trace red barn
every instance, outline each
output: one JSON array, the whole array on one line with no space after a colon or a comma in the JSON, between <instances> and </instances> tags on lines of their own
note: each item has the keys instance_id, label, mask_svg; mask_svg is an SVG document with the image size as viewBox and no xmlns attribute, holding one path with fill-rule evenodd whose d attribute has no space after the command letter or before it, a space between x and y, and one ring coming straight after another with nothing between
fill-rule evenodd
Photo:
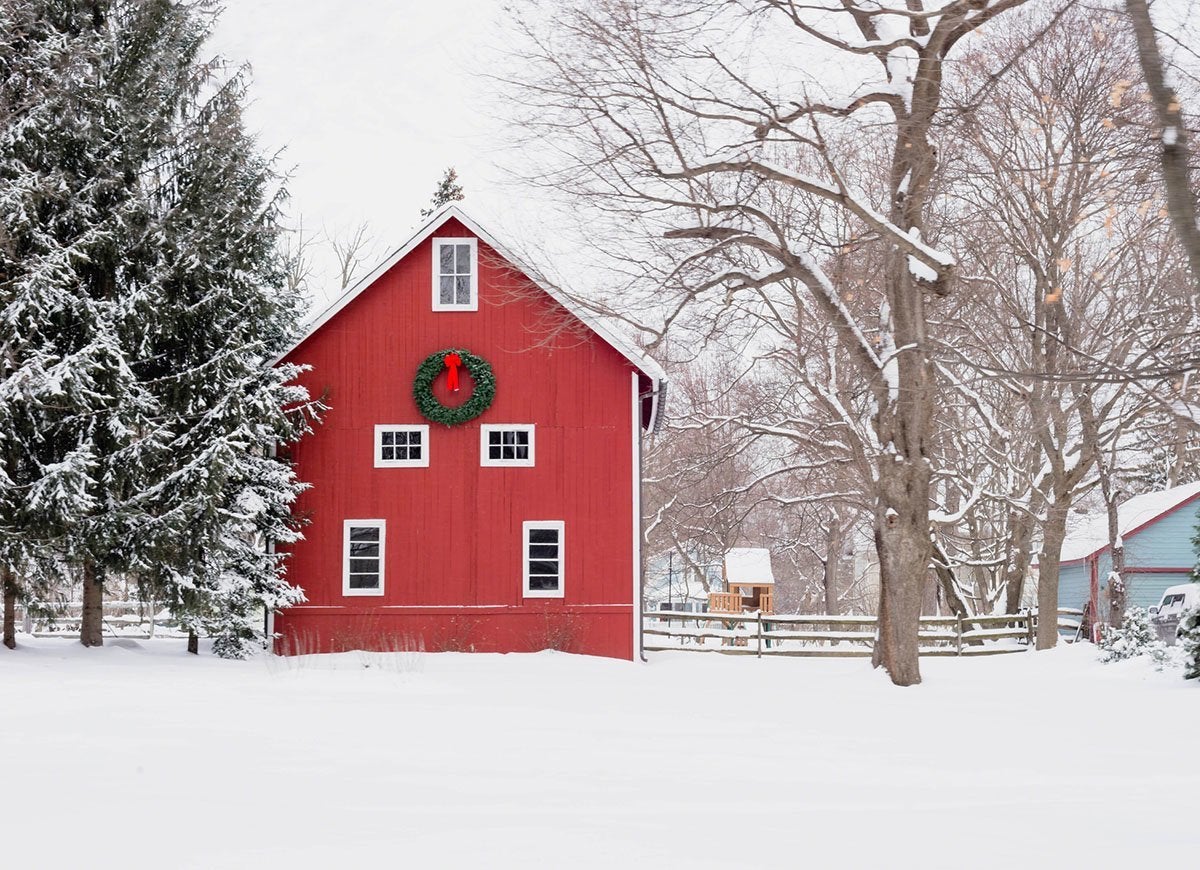
<instances>
[{"instance_id":1,"label":"red barn","mask_svg":"<svg viewBox=\"0 0 1200 870\"><path fill-rule=\"evenodd\" d=\"M486 651L529 651L548 648L631 659L640 639L640 447L642 430L654 426L665 376L657 364L551 288L533 280L505 248L457 207L443 208L406 243L324 312L282 360L312 366L301 379L313 396L324 396L330 408L318 430L291 449L299 477L312 485L296 507L309 521L304 540L290 547L288 577L305 591L308 602L275 614L279 652L332 651L351 648Z\"/></svg>"}]
</instances>

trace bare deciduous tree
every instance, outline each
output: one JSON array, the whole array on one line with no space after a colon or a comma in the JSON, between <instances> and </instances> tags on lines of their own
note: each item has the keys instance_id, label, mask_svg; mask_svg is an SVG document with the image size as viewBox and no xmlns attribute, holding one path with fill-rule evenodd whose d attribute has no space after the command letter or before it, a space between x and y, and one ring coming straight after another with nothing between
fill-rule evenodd
<instances>
[{"instance_id":1,"label":"bare deciduous tree","mask_svg":"<svg viewBox=\"0 0 1200 870\"><path fill-rule=\"evenodd\" d=\"M782 0L710 0L706 2L608 0L597 4L571 4L524 17L524 53L534 65L523 90L527 128L538 137L555 137L576 160L543 178L630 224L647 238L659 238L654 278L666 329L683 315L719 318L735 298L746 298L769 310L781 296L802 292L805 300L791 307L826 322L872 402L872 512L881 573L880 632L875 659L898 685L918 683L917 635L921 585L930 558L929 509L934 380L928 325L928 304L953 292L957 258L926 243L924 232L938 162L931 135L942 117L944 64L965 37L1024 0L960 0L936 4L915 0L896 5L849 2L820 8ZM849 225L881 262L880 306L860 320L822 263L826 255L796 218L798 199ZM881 176L855 178L829 142L854 138L863 149L887 154Z\"/></svg>"}]
</instances>

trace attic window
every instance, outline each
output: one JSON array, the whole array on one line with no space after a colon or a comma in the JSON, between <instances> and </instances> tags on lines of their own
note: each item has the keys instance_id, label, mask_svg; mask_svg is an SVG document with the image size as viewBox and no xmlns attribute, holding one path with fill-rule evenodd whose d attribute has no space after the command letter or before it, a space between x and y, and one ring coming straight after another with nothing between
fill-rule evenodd
<instances>
[{"instance_id":1,"label":"attic window","mask_svg":"<svg viewBox=\"0 0 1200 870\"><path fill-rule=\"evenodd\" d=\"M433 311L476 311L478 307L477 239L473 238L434 238L433 243Z\"/></svg>"}]
</instances>

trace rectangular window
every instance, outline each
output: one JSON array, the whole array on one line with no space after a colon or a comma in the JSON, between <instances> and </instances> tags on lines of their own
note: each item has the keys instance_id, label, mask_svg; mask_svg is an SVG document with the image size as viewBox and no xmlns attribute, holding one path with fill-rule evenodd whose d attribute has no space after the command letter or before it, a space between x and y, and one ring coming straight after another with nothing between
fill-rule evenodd
<instances>
[{"instance_id":1,"label":"rectangular window","mask_svg":"<svg viewBox=\"0 0 1200 870\"><path fill-rule=\"evenodd\" d=\"M344 528L343 595L348 596L382 595L384 590L385 519L364 519L360 520L345 520Z\"/></svg>"},{"instance_id":2,"label":"rectangular window","mask_svg":"<svg viewBox=\"0 0 1200 870\"><path fill-rule=\"evenodd\" d=\"M531 467L535 465L535 426L531 424L497 424L481 426L481 466L504 466Z\"/></svg>"},{"instance_id":3,"label":"rectangular window","mask_svg":"<svg viewBox=\"0 0 1200 870\"><path fill-rule=\"evenodd\" d=\"M378 468L399 467L429 467L429 425L388 424L375 425L374 436L375 445L374 454L374 466Z\"/></svg>"},{"instance_id":4,"label":"rectangular window","mask_svg":"<svg viewBox=\"0 0 1200 870\"><path fill-rule=\"evenodd\" d=\"M563 586L564 544L564 521L525 521L523 525L524 544L523 549L524 597L560 598L564 596Z\"/></svg>"},{"instance_id":5,"label":"rectangular window","mask_svg":"<svg viewBox=\"0 0 1200 870\"><path fill-rule=\"evenodd\" d=\"M473 238L434 238L433 243L433 311L476 311L478 306L477 293L477 240Z\"/></svg>"}]
</instances>

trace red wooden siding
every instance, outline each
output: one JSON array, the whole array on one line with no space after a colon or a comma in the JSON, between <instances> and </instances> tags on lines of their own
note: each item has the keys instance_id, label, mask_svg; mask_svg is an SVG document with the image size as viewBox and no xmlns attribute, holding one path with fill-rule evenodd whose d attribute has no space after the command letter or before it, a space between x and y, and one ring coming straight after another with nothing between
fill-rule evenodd
<instances>
[{"instance_id":1,"label":"red wooden siding","mask_svg":"<svg viewBox=\"0 0 1200 870\"><path fill-rule=\"evenodd\" d=\"M523 277L501 266L491 248L479 241L479 311L431 311L432 238L428 238L288 355L287 360L314 367L301 379L314 396L325 395L331 407L319 429L292 450L299 476L313 485L297 506L312 521L289 555L289 578L305 590L309 604L278 614L275 629L285 636L281 651L422 645L427 649L525 650L556 646L582 652L628 658L632 656L633 546L631 363L593 333L573 332L544 347L546 321L563 313L558 304ZM491 362L498 386L492 407L477 419L452 429L429 422L429 468L374 468L373 437L376 424L424 424L411 394L416 367L428 354L450 347L463 347ZM343 520L375 518L387 520L384 595L375 597L342 596ZM565 521L563 599L523 599L522 521ZM535 468L480 466L480 425L535 423ZM451 218L430 237L471 236L463 225Z\"/></svg>"}]
</instances>

